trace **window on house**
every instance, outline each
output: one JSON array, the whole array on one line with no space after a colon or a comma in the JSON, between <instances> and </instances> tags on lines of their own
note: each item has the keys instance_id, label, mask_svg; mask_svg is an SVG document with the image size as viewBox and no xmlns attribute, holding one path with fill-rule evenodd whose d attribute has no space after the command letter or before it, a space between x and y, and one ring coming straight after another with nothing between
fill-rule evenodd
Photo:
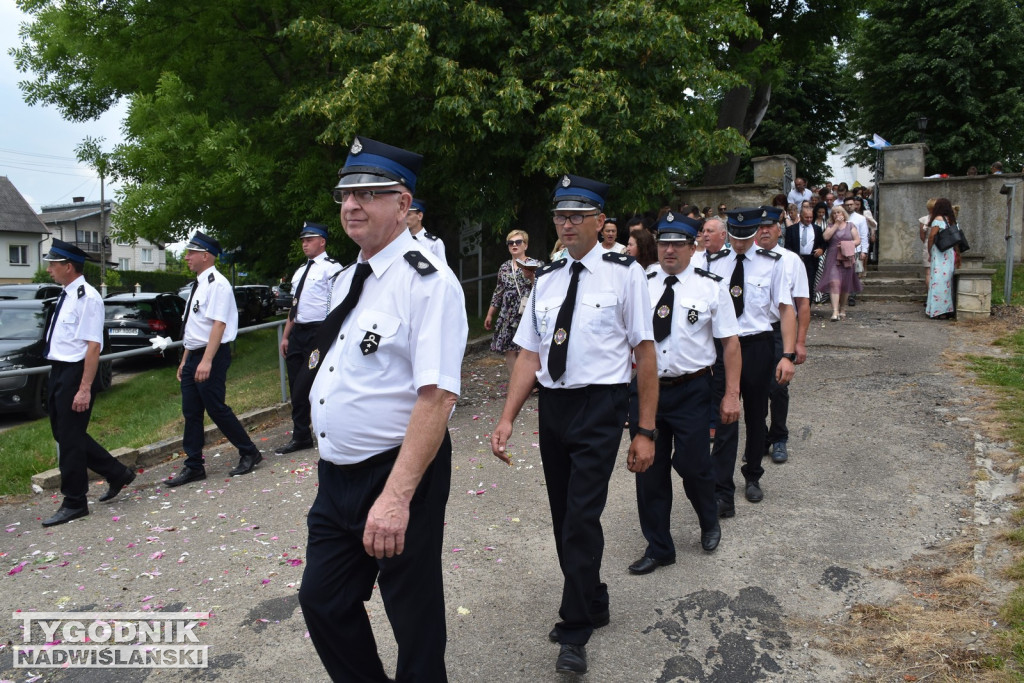
<instances>
[{"instance_id":1,"label":"window on house","mask_svg":"<svg viewBox=\"0 0 1024 683\"><path fill-rule=\"evenodd\" d=\"M120 257L119 260L118 269L123 271L130 269L130 258Z\"/></svg>"},{"instance_id":2,"label":"window on house","mask_svg":"<svg viewBox=\"0 0 1024 683\"><path fill-rule=\"evenodd\" d=\"M11 265L28 265L28 249L27 245L9 245L9 259Z\"/></svg>"},{"instance_id":3,"label":"window on house","mask_svg":"<svg viewBox=\"0 0 1024 683\"><path fill-rule=\"evenodd\" d=\"M143 263L153 263L153 248L141 248L141 259Z\"/></svg>"}]
</instances>

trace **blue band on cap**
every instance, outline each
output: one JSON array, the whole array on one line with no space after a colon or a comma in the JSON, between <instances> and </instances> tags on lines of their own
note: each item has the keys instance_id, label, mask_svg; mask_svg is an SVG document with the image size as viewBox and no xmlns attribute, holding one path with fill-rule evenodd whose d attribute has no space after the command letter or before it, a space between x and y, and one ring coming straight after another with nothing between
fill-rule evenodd
<instances>
[{"instance_id":1,"label":"blue band on cap","mask_svg":"<svg viewBox=\"0 0 1024 683\"><path fill-rule=\"evenodd\" d=\"M84 263L86 259L82 256L52 245L48 253L52 254L56 253L58 255L63 257L67 260L78 263Z\"/></svg>"},{"instance_id":2,"label":"blue band on cap","mask_svg":"<svg viewBox=\"0 0 1024 683\"><path fill-rule=\"evenodd\" d=\"M565 188L560 188L556 191L553 199L555 203L561 200L567 200L581 197L596 203L598 209L603 208L605 199L600 195L585 188L576 186Z\"/></svg>"},{"instance_id":3,"label":"blue band on cap","mask_svg":"<svg viewBox=\"0 0 1024 683\"><path fill-rule=\"evenodd\" d=\"M408 186L411 191L415 188L416 174L401 164L389 158L364 152L356 156L350 156L344 168L345 175L356 172L357 168L376 168L397 176L395 180Z\"/></svg>"}]
</instances>

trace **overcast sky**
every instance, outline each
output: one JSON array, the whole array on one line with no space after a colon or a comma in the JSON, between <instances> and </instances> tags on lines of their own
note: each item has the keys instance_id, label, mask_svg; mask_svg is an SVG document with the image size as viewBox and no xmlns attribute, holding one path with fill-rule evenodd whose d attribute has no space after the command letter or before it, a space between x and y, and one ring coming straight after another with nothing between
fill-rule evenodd
<instances>
[{"instance_id":1,"label":"overcast sky","mask_svg":"<svg viewBox=\"0 0 1024 683\"><path fill-rule=\"evenodd\" d=\"M100 183L95 171L75 160L74 148L88 136L105 139L101 147L107 152L121 141L120 124L125 112L125 106L119 106L96 121L73 123L65 121L54 107L26 105L17 84L31 75L17 72L8 50L18 44L18 28L27 18L16 7L14 0L0 0L0 110L2 117L0 124L0 175L6 175L37 212L41 205L70 203L73 196L83 196L88 200L98 201L100 197ZM111 197L113 193L108 182L106 196Z\"/></svg>"}]
</instances>

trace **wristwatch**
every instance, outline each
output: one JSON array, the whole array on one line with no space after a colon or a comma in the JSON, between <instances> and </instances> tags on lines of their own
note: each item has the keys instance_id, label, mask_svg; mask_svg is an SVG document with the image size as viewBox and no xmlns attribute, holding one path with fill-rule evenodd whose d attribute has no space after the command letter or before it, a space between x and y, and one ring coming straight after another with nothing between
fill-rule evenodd
<instances>
[{"instance_id":1,"label":"wristwatch","mask_svg":"<svg viewBox=\"0 0 1024 683\"><path fill-rule=\"evenodd\" d=\"M658 432L657 428L653 429L646 429L637 427L637 434L642 435L648 438L653 441L656 441L658 437Z\"/></svg>"},{"instance_id":2,"label":"wristwatch","mask_svg":"<svg viewBox=\"0 0 1024 683\"><path fill-rule=\"evenodd\" d=\"M789 353L785 353L781 354L783 359L784 357L792 362L795 363L796 357L796 353L792 352Z\"/></svg>"}]
</instances>

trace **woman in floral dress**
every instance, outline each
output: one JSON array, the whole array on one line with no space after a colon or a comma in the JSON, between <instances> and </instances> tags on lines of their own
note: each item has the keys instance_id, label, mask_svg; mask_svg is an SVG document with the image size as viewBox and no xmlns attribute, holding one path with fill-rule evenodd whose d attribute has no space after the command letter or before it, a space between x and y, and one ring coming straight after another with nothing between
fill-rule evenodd
<instances>
[{"instance_id":1,"label":"woman in floral dress","mask_svg":"<svg viewBox=\"0 0 1024 683\"><path fill-rule=\"evenodd\" d=\"M497 278L497 284L484 323L485 329L494 331L490 350L504 355L510 376L520 348L512 341L522 317L523 308L527 301L533 285L534 269L521 267L517 260L526 260L526 252L528 245L528 236L526 232L518 229L508 233L506 242L511 258L500 266Z\"/></svg>"},{"instance_id":2,"label":"woman in floral dress","mask_svg":"<svg viewBox=\"0 0 1024 683\"><path fill-rule=\"evenodd\" d=\"M956 246L941 252L935 244L936 237L940 231L955 223L954 211L949 198L938 198L930 214L929 231L927 237L927 244L930 256L929 283L926 304L926 314L931 318L948 318L954 316L954 308L952 286L957 248Z\"/></svg>"}]
</instances>

